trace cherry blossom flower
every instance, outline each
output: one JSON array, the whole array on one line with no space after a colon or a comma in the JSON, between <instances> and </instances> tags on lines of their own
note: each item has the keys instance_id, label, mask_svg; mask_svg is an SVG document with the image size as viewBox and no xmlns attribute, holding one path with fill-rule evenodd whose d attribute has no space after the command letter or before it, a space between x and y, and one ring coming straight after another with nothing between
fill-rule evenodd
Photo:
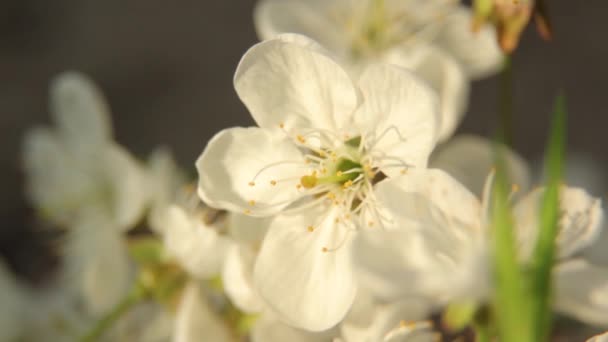
<instances>
[{"instance_id":1,"label":"cherry blossom flower","mask_svg":"<svg viewBox=\"0 0 608 342\"><path fill-rule=\"evenodd\" d=\"M415 168L424 169L436 139L437 103L434 94L416 77L404 70L389 65L371 65L363 72L356 82L315 43L301 36L288 35L257 44L245 54L235 74L235 85L237 92L260 127L225 129L213 137L196 163L199 175L199 196L211 206L260 217L279 215L272 220L256 262L255 281L259 293L278 316L294 326L311 330L324 330L334 325L346 314L354 297L356 289L350 264L350 242L357 229L386 226L389 221L375 198L374 189L377 183Z\"/></svg>"}]
</instances>

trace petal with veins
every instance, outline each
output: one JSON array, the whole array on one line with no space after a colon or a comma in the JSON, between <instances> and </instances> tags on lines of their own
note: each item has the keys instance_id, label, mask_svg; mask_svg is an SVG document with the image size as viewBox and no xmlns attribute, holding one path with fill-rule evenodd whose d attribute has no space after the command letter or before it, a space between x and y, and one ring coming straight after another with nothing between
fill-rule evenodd
<instances>
[{"instance_id":1,"label":"petal with veins","mask_svg":"<svg viewBox=\"0 0 608 342\"><path fill-rule=\"evenodd\" d=\"M596 240L602 228L603 213L600 200L591 196L582 189L563 186L560 189L560 209L559 230L557 238L558 257L562 259L573 256L582 251ZM517 234L523 259L525 260L530 257L537 240L540 210L544 189L540 188L532 192L522 199L514 208L514 215L516 222Z\"/></svg>"},{"instance_id":2,"label":"petal with veins","mask_svg":"<svg viewBox=\"0 0 608 342\"><path fill-rule=\"evenodd\" d=\"M604 326L608 323L608 268L597 266L589 263L582 259L576 259L558 265L554 271L555 283L555 306L558 311L571 315L589 324Z\"/></svg>"},{"instance_id":3,"label":"petal with veins","mask_svg":"<svg viewBox=\"0 0 608 342\"><path fill-rule=\"evenodd\" d=\"M254 272L254 281L259 293L271 309L279 318L296 327L313 331L321 331L332 327L344 317L351 305L356 291L350 256L352 234L347 227L343 227L335 222L339 212L335 209L315 208L293 216L279 216L272 222L257 259Z\"/></svg>"},{"instance_id":4,"label":"petal with veins","mask_svg":"<svg viewBox=\"0 0 608 342\"><path fill-rule=\"evenodd\" d=\"M304 162L304 157L295 145L280 130L270 130L259 128L230 128L220 132L212 138L196 163L199 176L198 192L202 200L213 207L259 216L271 215L277 213L301 196L296 186L306 171L302 166Z\"/></svg>"},{"instance_id":5,"label":"petal with veins","mask_svg":"<svg viewBox=\"0 0 608 342\"><path fill-rule=\"evenodd\" d=\"M351 80L344 70L329 57L312 49L280 39L275 39L256 44L242 58L234 77L235 89L258 125L265 128L276 128L281 127L289 131L294 128L313 128L334 130L349 122L357 103L356 91Z\"/></svg>"},{"instance_id":6,"label":"petal with veins","mask_svg":"<svg viewBox=\"0 0 608 342\"><path fill-rule=\"evenodd\" d=\"M427 161L436 141L440 123L438 101L436 94L422 81L418 77L403 69L393 66L379 64L370 66L365 69L358 82L364 101L355 114L355 121L364 132L368 131L365 137L374 140L373 146L388 156L399 158L412 167L426 167ZM401 169L393 168L386 170L381 170L389 175L398 174Z\"/></svg>"}]
</instances>

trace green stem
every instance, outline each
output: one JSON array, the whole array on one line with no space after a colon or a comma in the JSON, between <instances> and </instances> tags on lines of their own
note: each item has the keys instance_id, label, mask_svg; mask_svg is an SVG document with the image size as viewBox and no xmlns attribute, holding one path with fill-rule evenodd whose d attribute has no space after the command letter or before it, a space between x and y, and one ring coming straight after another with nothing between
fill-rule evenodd
<instances>
[{"instance_id":1,"label":"green stem","mask_svg":"<svg viewBox=\"0 0 608 342\"><path fill-rule=\"evenodd\" d=\"M513 140L513 72L511 55L506 54L504 59L502 72L500 76L500 106L499 110L500 118L500 124L499 135L502 139L502 142L508 146L512 146Z\"/></svg>"},{"instance_id":2,"label":"green stem","mask_svg":"<svg viewBox=\"0 0 608 342\"><path fill-rule=\"evenodd\" d=\"M124 299L115 306L114 309L100 319L90 331L80 339L80 342L93 342L98 340L105 332L111 328L113 324L125 314L134 306L144 300L147 296L147 291L138 281Z\"/></svg>"}]
</instances>

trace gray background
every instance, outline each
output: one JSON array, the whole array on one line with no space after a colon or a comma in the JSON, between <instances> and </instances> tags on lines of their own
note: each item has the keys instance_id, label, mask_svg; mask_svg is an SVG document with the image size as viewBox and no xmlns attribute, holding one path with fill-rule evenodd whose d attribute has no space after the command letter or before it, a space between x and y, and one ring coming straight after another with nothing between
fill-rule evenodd
<instances>
[{"instance_id":1,"label":"gray background","mask_svg":"<svg viewBox=\"0 0 608 342\"><path fill-rule=\"evenodd\" d=\"M12 260L12 264L26 274L37 276L51 259L46 255L38 262L23 262L38 254L39 246L31 236L31 214L23 198L19 157L21 139L26 128L50 122L46 106L48 80L65 69L81 70L91 75L106 93L112 109L117 140L139 156L144 156L159 144L169 145L184 166L190 167L213 133L222 128L237 125L251 125L252 121L236 96L232 86L232 77L239 58L256 40L251 17L254 0L195 1L125 0L0 0L0 153L0 223L0 251ZM605 147L608 140L606 129L606 89L608 51L606 11L608 3L604 0L565 1L549 1L555 27L555 42L543 43L532 28L527 30L521 47L514 56L515 95L515 148L532 161L541 155L546 137L553 99L561 88L566 92L570 109L569 148L604 169L608 163ZM459 131L490 136L496 127L498 79L492 78L475 83L468 113Z\"/></svg>"}]
</instances>

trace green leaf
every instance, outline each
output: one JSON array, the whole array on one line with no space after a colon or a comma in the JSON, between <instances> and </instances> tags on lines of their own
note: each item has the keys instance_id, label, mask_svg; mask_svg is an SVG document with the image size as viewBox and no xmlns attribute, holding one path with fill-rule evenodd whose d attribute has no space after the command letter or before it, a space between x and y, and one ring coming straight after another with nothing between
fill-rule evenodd
<instances>
[{"instance_id":1,"label":"green leaf","mask_svg":"<svg viewBox=\"0 0 608 342\"><path fill-rule=\"evenodd\" d=\"M552 127L545 158L545 168L547 183L540 208L539 233L533 256L532 272L532 310L535 322L535 336L537 341L546 341L550 332L552 315L551 304L552 291L551 286L551 275L556 252L556 246L555 242L559 229L558 225L559 215L559 191L563 173L566 139L566 109L565 98L559 95L555 104Z\"/></svg>"},{"instance_id":2,"label":"green leaf","mask_svg":"<svg viewBox=\"0 0 608 342\"><path fill-rule=\"evenodd\" d=\"M492 218L491 222L492 228L495 254L494 258L495 268L496 293L494 306L496 322L500 341L507 342L533 342L527 304L527 295L525 289L525 284L522 271L518 261L515 238L513 231L514 226L509 203L510 186L508 185L505 162L500 148L496 148L497 164L492 200Z\"/></svg>"}]
</instances>

